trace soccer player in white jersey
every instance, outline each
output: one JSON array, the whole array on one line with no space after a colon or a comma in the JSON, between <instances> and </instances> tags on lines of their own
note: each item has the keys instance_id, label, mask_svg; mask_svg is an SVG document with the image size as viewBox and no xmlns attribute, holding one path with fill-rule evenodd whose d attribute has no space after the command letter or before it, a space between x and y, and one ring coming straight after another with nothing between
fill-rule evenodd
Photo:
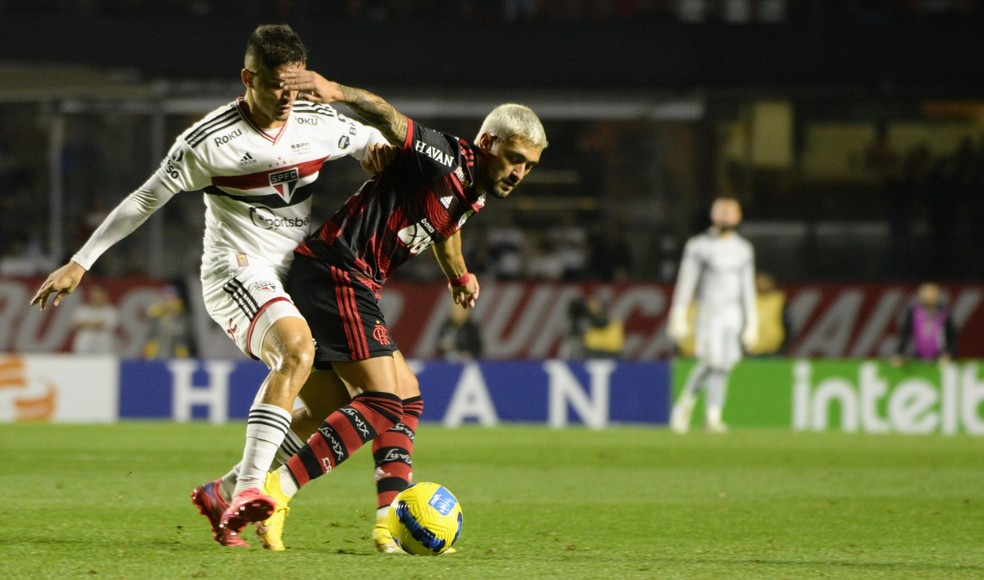
<instances>
[{"instance_id":1,"label":"soccer player in white jersey","mask_svg":"<svg viewBox=\"0 0 984 580\"><path fill-rule=\"evenodd\" d=\"M30 302L44 309L50 297L56 306L77 288L83 276L101 254L134 230L179 192L205 191L205 229L201 276L206 309L243 352L271 368L249 411L245 448L234 490L224 490L231 499L226 507L219 489L197 488L192 498L212 525L217 541L225 545L245 545L243 539L219 526L223 508L258 519L271 515L277 504L262 493L263 480L289 430L293 402L311 372L314 350L310 329L282 286L297 246L311 231L311 188L325 162L352 154L367 166L387 142L379 131L345 118L329 106L297 100L297 91L282 88L281 74L306 69L307 51L297 34L287 25L262 25L248 39L241 79L246 88L244 96L211 112L179 136L156 172L116 207L71 260L50 275ZM303 444L294 436L290 450Z\"/></svg>"},{"instance_id":2,"label":"soccer player in white jersey","mask_svg":"<svg viewBox=\"0 0 984 580\"><path fill-rule=\"evenodd\" d=\"M670 425L675 432L683 433L688 430L697 392L705 386L706 428L709 432L720 433L726 430L722 418L727 382L731 370L743 355L742 346L749 350L757 340L757 316L755 308L754 271L754 253L752 245L735 230L743 218L738 200L723 197L715 200L710 213L712 225L707 231L691 238L686 244L674 292L668 325L668 335L680 344L691 336L688 310L692 300L696 301L696 314L693 331L697 364L691 372L671 414Z\"/></svg>"}]
</instances>

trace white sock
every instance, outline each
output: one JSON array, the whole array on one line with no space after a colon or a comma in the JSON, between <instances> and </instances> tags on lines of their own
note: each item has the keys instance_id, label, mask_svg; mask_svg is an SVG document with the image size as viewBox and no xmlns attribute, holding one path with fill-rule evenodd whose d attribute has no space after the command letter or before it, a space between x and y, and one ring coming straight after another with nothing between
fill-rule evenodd
<instances>
[{"instance_id":1,"label":"white sock","mask_svg":"<svg viewBox=\"0 0 984 580\"><path fill-rule=\"evenodd\" d=\"M707 425L716 426L722 424L722 411L721 407L708 407L706 410L706 419Z\"/></svg>"},{"instance_id":2,"label":"white sock","mask_svg":"<svg viewBox=\"0 0 984 580\"><path fill-rule=\"evenodd\" d=\"M277 469L280 479L280 484L281 490L288 498L292 498L297 492L299 488L293 476L287 466L283 465Z\"/></svg>"},{"instance_id":3,"label":"white sock","mask_svg":"<svg viewBox=\"0 0 984 580\"><path fill-rule=\"evenodd\" d=\"M299 451L303 447L304 443L293 431L288 430L283 441L277 451L274 459L271 465L272 470L286 464L287 460Z\"/></svg>"},{"instance_id":4,"label":"white sock","mask_svg":"<svg viewBox=\"0 0 984 580\"><path fill-rule=\"evenodd\" d=\"M220 491L220 495L228 502L234 494L236 483L237 483L240 469L240 465L237 463L228 473L221 478Z\"/></svg>"},{"instance_id":5,"label":"white sock","mask_svg":"<svg viewBox=\"0 0 984 580\"><path fill-rule=\"evenodd\" d=\"M250 408L246 433L246 443L235 489L236 494L250 488L262 489L264 480L278 449L283 442L291 421L291 413L277 406L260 403Z\"/></svg>"}]
</instances>

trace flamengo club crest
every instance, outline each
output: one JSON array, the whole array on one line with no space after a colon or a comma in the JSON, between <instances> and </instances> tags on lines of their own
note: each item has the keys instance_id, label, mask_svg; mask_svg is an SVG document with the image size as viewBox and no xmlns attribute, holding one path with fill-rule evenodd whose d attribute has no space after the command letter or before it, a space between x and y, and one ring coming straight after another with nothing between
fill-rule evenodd
<instances>
[{"instance_id":1,"label":"flamengo club crest","mask_svg":"<svg viewBox=\"0 0 984 580\"><path fill-rule=\"evenodd\" d=\"M389 345L390 343L387 330L381 323L377 321L376 325L372 333L373 337L379 344L384 345Z\"/></svg>"},{"instance_id":2,"label":"flamengo club crest","mask_svg":"<svg viewBox=\"0 0 984 580\"><path fill-rule=\"evenodd\" d=\"M275 189L280 197L289 203L299 179L299 170L295 167L283 171L273 172L269 174L270 185Z\"/></svg>"}]
</instances>

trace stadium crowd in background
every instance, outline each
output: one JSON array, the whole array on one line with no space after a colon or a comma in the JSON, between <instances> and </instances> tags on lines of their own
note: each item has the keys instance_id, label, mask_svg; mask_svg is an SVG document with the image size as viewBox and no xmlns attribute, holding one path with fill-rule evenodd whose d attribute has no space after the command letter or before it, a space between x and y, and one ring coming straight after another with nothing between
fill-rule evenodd
<instances>
[{"instance_id":1,"label":"stadium crowd in background","mask_svg":"<svg viewBox=\"0 0 984 580\"><path fill-rule=\"evenodd\" d=\"M436 349L438 356L445 360L463 362L480 360L483 353L483 341L481 328L472 320L470 309L452 301L449 305L448 317L437 333L437 344Z\"/></svg>"},{"instance_id":2,"label":"stadium crowd in background","mask_svg":"<svg viewBox=\"0 0 984 580\"><path fill-rule=\"evenodd\" d=\"M747 349L748 356L764 357L785 355L787 346L791 343L793 331L786 295L777 285L774 277L770 274L760 270L755 274L755 305L758 321L757 341Z\"/></svg>"},{"instance_id":3,"label":"stadium crowd in background","mask_svg":"<svg viewBox=\"0 0 984 580\"><path fill-rule=\"evenodd\" d=\"M595 359L599 358L616 359L621 357L624 344L624 329L622 320L611 313L606 303L597 296L575 299L568 305L568 331L559 353L562 359Z\"/></svg>"},{"instance_id":4,"label":"stadium crowd in background","mask_svg":"<svg viewBox=\"0 0 984 580\"><path fill-rule=\"evenodd\" d=\"M120 316L118 308L113 304L105 288L93 283L86 293L87 300L76 307L72 314L73 334L72 352L79 355L116 354L117 342L116 333L120 325Z\"/></svg>"},{"instance_id":5,"label":"stadium crowd in background","mask_svg":"<svg viewBox=\"0 0 984 580\"><path fill-rule=\"evenodd\" d=\"M933 18L960 18L979 17L984 13L981 0L731 0L499 0L494 1L462 0L443 2L439 0L348 0L344 2L313 2L302 0L170 0L166 2L150 0L0 0L0 12L60 12L78 16L105 14L180 14L196 16L228 15L260 19L324 19L366 22L414 19L433 21L451 19L466 22L580 22L595 23L636 21L642 19L663 21L747 23L815 22L819 20L858 21L872 24Z\"/></svg>"}]
</instances>

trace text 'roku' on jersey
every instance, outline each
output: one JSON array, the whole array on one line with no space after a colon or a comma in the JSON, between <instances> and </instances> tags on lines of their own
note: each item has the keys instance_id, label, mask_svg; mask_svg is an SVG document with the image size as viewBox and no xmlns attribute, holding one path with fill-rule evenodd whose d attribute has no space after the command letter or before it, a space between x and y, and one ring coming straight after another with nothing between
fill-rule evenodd
<instances>
[{"instance_id":1,"label":"text 'roku' on jersey","mask_svg":"<svg viewBox=\"0 0 984 580\"><path fill-rule=\"evenodd\" d=\"M301 254L355 271L377 290L398 266L427 249L453 235L471 215L484 207L486 196L477 194L473 186L475 175L475 151L473 145L462 139L424 127L408 119L408 134L397 157L383 172L367 183L329 220L297 250Z\"/></svg>"},{"instance_id":2,"label":"text 'roku' on jersey","mask_svg":"<svg viewBox=\"0 0 984 580\"><path fill-rule=\"evenodd\" d=\"M242 98L210 113L178 138L159 168L158 175L165 185L174 192L204 190L206 221L202 267L203 275L221 264L239 263L262 264L275 269L281 278L285 277L295 248L311 231L311 188L325 162L350 155L362 160L371 144L386 142L378 131L347 119L329 106L297 101L284 125L276 129L264 130L254 125L246 113Z\"/></svg>"}]
</instances>

